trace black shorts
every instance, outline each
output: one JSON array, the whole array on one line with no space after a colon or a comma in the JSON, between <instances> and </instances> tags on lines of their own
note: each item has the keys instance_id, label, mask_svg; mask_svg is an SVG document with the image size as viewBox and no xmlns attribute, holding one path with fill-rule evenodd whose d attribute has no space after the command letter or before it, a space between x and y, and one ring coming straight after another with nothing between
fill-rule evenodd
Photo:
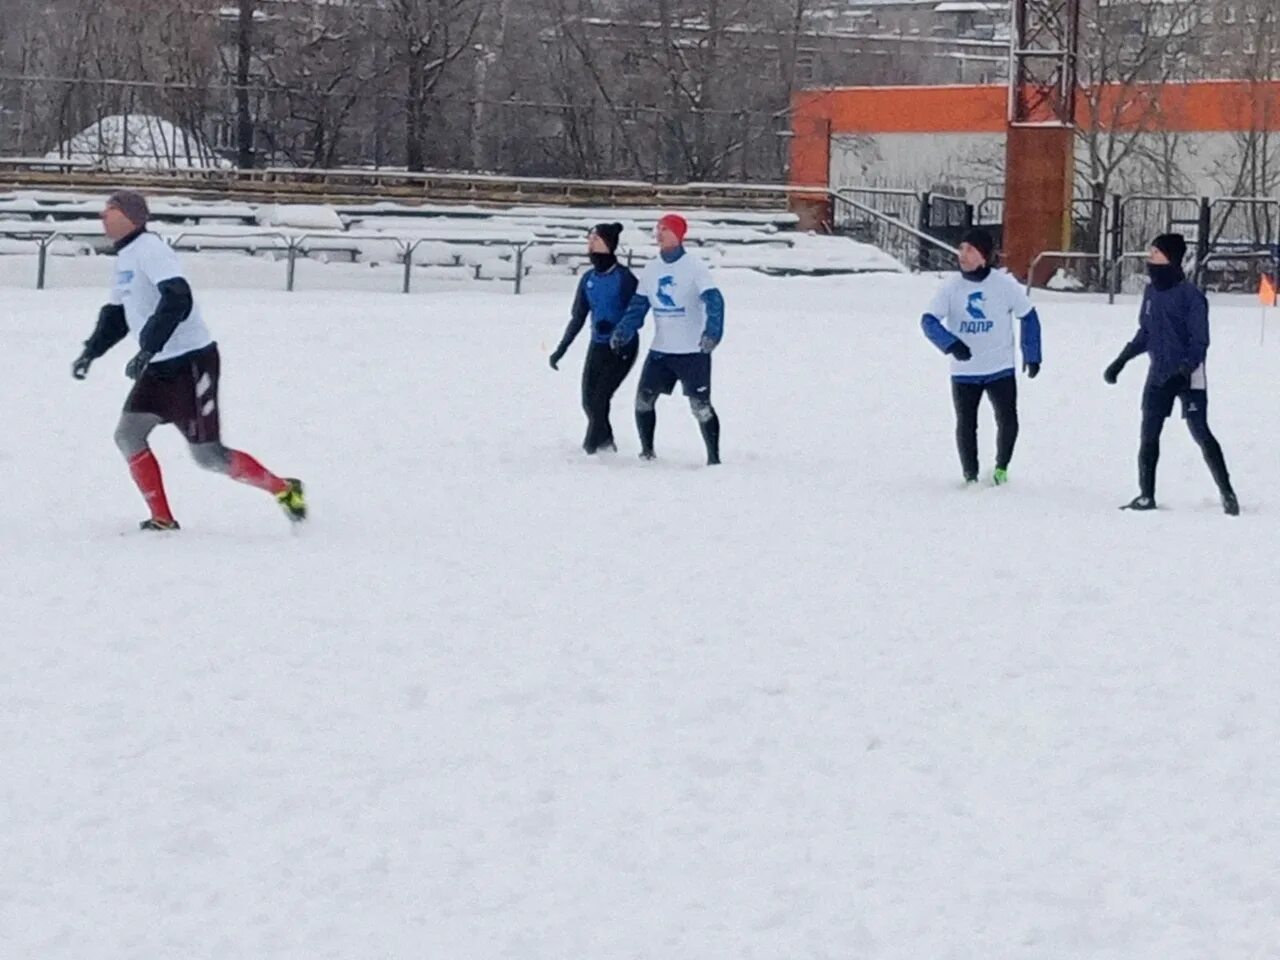
<instances>
[{"instance_id":1,"label":"black shorts","mask_svg":"<svg viewBox=\"0 0 1280 960\"><path fill-rule=\"evenodd\" d=\"M1192 388L1187 378L1176 376L1164 384L1147 384L1142 395L1142 408L1145 417L1166 420L1172 413L1176 399L1181 402L1183 419L1190 419L1197 416L1207 416L1207 390Z\"/></svg>"},{"instance_id":2,"label":"black shorts","mask_svg":"<svg viewBox=\"0 0 1280 960\"><path fill-rule=\"evenodd\" d=\"M135 384L125 402L124 411L158 416L162 422L176 425L190 444L197 444L220 441L220 413L218 405L218 391L220 372L220 358L216 343L176 358L149 365Z\"/></svg>"},{"instance_id":3,"label":"black shorts","mask_svg":"<svg viewBox=\"0 0 1280 960\"><path fill-rule=\"evenodd\" d=\"M682 385L685 396L710 402L711 392L711 355L706 353L668 354L651 351L647 357L640 377L639 388L640 393L672 394L678 381Z\"/></svg>"}]
</instances>

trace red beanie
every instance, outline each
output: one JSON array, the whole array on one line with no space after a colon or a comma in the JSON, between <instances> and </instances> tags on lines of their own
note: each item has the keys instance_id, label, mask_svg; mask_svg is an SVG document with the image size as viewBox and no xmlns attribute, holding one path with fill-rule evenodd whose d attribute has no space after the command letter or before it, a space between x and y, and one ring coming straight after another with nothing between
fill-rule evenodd
<instances>
[{"instance_id":1,"label":"red beanie","mask_svg":"<svg viewBox=\"0 0 1280 960\"><path fill-rule=\"evenodd\" d=\"M659 229L665 227L671 230L675 235L679 241L683 242L688 232L688 224L685 218L677 214L672 213L665 215L658 220L657 225Z\"/></svg>"}]
</instances>

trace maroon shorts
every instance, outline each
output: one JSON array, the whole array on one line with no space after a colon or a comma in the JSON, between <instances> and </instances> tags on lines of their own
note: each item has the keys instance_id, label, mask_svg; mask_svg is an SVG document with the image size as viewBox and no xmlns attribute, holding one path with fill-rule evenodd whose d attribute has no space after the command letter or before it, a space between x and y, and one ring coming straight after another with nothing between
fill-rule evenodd
<instances>
[{"instance_id":1,"label":"maroon shorts","mask_svg":"<svg viewBox=\"0 0 1280 960\"><path fill-rule=\"evenodd\" d=\"M125 403L125 412L156 415L162 422L174 424L193 445L220 441L220 424L218 402L220 359L216 343L207 347L173 359L149 365L135 384Z\"/></svg>"}]
</instances>

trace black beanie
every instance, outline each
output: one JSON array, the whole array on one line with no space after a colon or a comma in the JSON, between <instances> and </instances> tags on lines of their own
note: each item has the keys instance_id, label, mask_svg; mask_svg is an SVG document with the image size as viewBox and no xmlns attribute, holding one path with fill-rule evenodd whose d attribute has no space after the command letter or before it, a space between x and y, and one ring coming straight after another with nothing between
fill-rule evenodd
<instances>
[{"instance_id":1,"label":"black beanie","mask_svg":"<svg viewBox=\"0 0 1280 960\"><path fill-rule=\"evenodd\" d=\"M592 231L602 239L606 244L610 253L616 253L620 240L620 235L623 230L623 224L615 222L613 223L601 223L594 226Z\"/></svg>"},{"instance_id":2,"label":"black beanie","mask_svg":"<svg viewBox=\"0 0 1280 960\"><path fill-rule=\"evenodd\" d=\"M1180 266L1184 261L1187 250L1187 244L1185 239L1181 234L1173 233L1168 233L1157 236L1150 245L1165 255L1171 264Z\"/></svg>"},{"instance_id":3,"label":"black beanie","mask_svg":"<svg viewBox=\"0 0 1280 960\"><path fill-rule=\"evenodd\" d=\"M962 239L961 243L967 243L982 253L986 261L990 264L995 248L995 243L991 234L986 230L979 228L972 228L966 232Z\"/></svg>"}]
</instances>

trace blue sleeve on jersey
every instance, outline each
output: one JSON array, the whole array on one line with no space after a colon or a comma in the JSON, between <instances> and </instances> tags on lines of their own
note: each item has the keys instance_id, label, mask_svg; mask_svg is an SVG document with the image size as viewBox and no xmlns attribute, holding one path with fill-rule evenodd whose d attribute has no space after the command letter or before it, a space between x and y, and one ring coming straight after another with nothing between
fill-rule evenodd
<instances>
[{"instance_id":1,"label":"blue sleeve on jersey","mask_svg":"<svg viewBox=\"0 0 1280 960\"><path fill-rule=\"evenodd\" d=\"M704 335L718 343L723 337L724 321L724 301L721 293L716 287L702 292L701 297L706 309L706 324Z\"/></svg>"},{"instance_id":2,"label":"blue sleeve on jersey","mask_svg":"<svg viewBox=\"0 0 1280 960\"><path fill-rule=\"evenodd\" d=\"M921 325L926 337L941 351L945 353L959 339L953 334L947 330L939 318L931 314L926 313L922 318Z\"/></svg>"},{"instance_id":3,"label":"blue sleeve on jersey","mask_svg":"<svg viewBox=\"0 0 1280 960\"><path fill-rule=\"evenodd\" d=\"M647 297L642 294L637 293L631 299L621 319L615 328L614 336L619 338L624 342L629 342L643 326L645 318L650 308L650 303Z\"/></svg>"},{"instance_id":4,"label":"blue sleeve on jersey","mask_svg":"<svg viewBox=\"0 0 1280 960\"><path fill-rule=\"evenodd\" d=\"M1041 326L1037 311L1033 308L1028 314L1021 318L1021 339L1023 358L1024 362L1030 364L1038 364L1042 363L1041 340Z\"/></svg>"}]
</instances>

